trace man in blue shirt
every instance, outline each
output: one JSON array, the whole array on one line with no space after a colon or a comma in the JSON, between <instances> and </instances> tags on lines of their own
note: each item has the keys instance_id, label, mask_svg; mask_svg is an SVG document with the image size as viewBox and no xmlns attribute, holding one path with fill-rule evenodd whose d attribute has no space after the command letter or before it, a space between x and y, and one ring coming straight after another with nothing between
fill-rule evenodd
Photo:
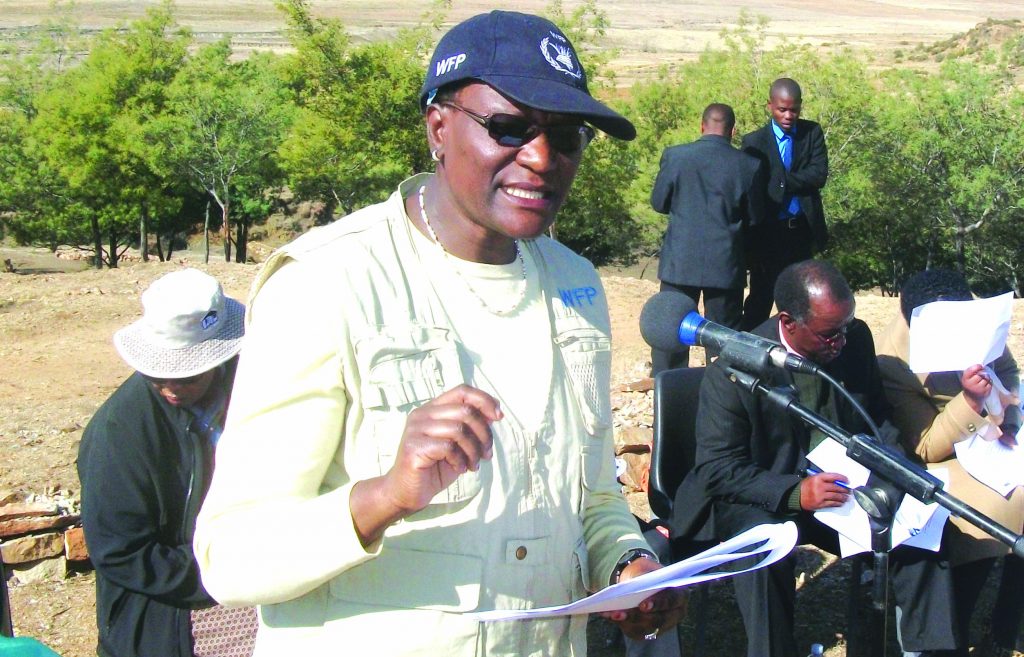
<instances>
[{"instance_id":1,"label":"man in blue shirt","mask_svg":"<svg viewBox=\"0 0 1024 657\"><path fill-rule=\"evenodd\" d=\"M771 85L767 110L771 118L765 126L744 136L742 140L742 150L760 159L768 178L765 200L765 221L748 233L747 258L750 274L750 290L744 303L742 329L750 330L769 318L774 300L775 282L780 272L789 265L809 258L824 247L828 238L820 191L826 183L828 175L828 155L823 132L819 124L799 118L802 108L802 92L800 86L791 78L779 78Z\"/></svg>"}]
</instances>

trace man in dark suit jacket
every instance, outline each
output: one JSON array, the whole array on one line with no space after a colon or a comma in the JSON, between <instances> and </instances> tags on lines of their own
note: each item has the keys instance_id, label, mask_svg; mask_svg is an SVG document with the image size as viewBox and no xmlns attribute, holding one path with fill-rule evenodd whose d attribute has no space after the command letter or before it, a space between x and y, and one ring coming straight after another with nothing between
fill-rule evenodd
<instances>
[{"instance_id":1,"label":"man in dark suit jacket","mask_svg":"<svg viewBox=\"0 0 1024 657\"><path fill-rule=\"evenodd\" d=\"M744 231L759 220L765 183L761 177L759 161L733 147L730 142L735 130L735 114L730 106L716 103L706 107L701 120L701 138L694 142L665 148L651 196L651 205L658 212L671 214L661 251L659 274L662 289L674 289L691 298L695 305L703 294L705 316L711 321L733 328L739 328L742 314L742 301L746 267L743 238ZM688 366L688 349L674 352L652 351L652 374L671 368Z\"/></svg>"},{"instance_id":2,"label":"man in dark suit jacket","mask_svg":"<svg viewBox=\"0 0 1024 657\"><path fill-rule=\"evenodd\" d=\"M742 150L759 158L767 172L765 221L750 234L748 261L750 272L750 290L743 309L742 330L749 330L763 322L771 313L775 281L782 270L790 264L807 259L825 247L828 237L820 191L826 183L828 175L828 154L821 126L815 122L799 119L802 107L802 91L794 79L780 78L771 85L767 109L771 119L765 126L744 136L742 140Z\"/></svg>"},{"instance_id":3,"label":"man in dark suit jacket","mask_svg":"<svg viewBox=\"0 0 1024 657\"><path fill-rule=\"evenodd\" d=\"M850 492L835 482L846 479L839 473L805 474L807 453L826 437L782 410L730 381L725 364L720 359L709 366L701 386L696 430L697 442L695 465L676 493L673 533L701 540L723 540L761 523L797 522L801 540L838 554L837 533L813 518L813 511L842 505ZM882 431L882 440L895 445L899 437L887 420L891 410L884 397L871 334L866 324L854 318L854 297L842 275L829 262L805 260L780 273L775 295L781 312L753 331L826 368L864 407ZM951 601L951 577L942 555L901 545L891 555L892 592L902 612L901 633L904 651L948 650L956 647ZM749 657L795 657L798 653L792 632L795 594L793 556L771 566L732 578L747 634ZM766 386L793 386L801 404L851 433L871 432L852 406L817 377L776 370L762 378Z\"/></svg>"}]
</instances>

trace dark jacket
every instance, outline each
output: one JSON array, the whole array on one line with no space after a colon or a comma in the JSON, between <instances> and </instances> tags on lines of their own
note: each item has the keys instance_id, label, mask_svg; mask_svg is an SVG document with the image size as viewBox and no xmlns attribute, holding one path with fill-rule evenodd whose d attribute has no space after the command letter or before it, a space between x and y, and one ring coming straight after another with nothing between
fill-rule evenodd
<instances>
[{"instance_id":1,"label":"dark jacket","mask_svg":"<svg viewBox=\"0 0 1024 657\"><path fill-rule=\"evenodd\" d=\"M661 253L658 276L660 280L677 285L726 289L743 289L746 280L743 230L759 221L766 183L760 171L759 160L732 147L728 139L717 135L704 135L697 141L667 148L662 155L660 169L650 196L653 209L670 217Z\"/></svg>"},{"instance_id":2,"label":"dark jacket","mask_svg":"<svg viewBox=\"0 0 1024 657\"><path fill-rule=\"evenodd\" d=\"M801 470L807 466L805 457L809 450L810 430L799 419L729 380L724 364L719 359L709 366L702 382L696 423L697 447L694 468L679 487L674 506L673 528L681 536L695 536L701 540L726 538L761 522L775 522L788 513L788 496L801 479ZM872 336L866 323L855 319L848 329L846 345L835 359L825 367L865 408L884 433L883 439L895 444L897 436L891 425L885 424L892 411L884 396ZM851 433L868 432L867 425L846 400L836 396L836 424ZM773 316L751 332L778 343L778 316ZM768 387L790 385L794 375L784 370L774 370L761 379Z\"/></svg>"},{"instance_id":3,"label":"dark jacket","mask_svg":"<svg viewBox=\"0 0 1024 657\"><path fill-rule=\"evenodd\" d=\"M785 170L770 122L761 128L744 136L742 140L743 151L756 157L762 162L768 173L765 225L779 216L780 211L791 196L798 197L812 234L814 250L819 251L824 248L828 240L828 234L820 191L826 184L829 171L828 154L823 132L819 123L806 120L798 120L794 137L793 154L790 172Z\"/></svg>"},{"instance_id":4,"label":"dark jacket","mask_svg":"<svg viewBox=\"0 0 1024 657\"><path fill-rule=\"evenodd\" d=\"M192 549L195 520L212 475L213 453L208 439L197 432L191 412L173 406L156 393L137 372L127 379L97 411L85 430L79 451L78 470L82 486L82 516L87 546L96 572L96 603L99 640L98 654L105 657L188 657L192 656L191 609L210 607L215 603L203 587ZM231 360L214 385L231 386L237 359Z\"/></svg>"}]
</instances>

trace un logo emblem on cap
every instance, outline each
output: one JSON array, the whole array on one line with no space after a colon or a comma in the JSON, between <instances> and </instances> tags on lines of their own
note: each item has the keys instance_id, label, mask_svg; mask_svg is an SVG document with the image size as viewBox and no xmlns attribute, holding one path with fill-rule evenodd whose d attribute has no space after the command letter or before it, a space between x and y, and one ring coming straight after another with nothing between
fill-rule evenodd
<instances>
[{"instance_id":1,"label":"un logo emblem on cap","mask_svg":"<svg viewBox=\"0 0 1024 657\"><path fill-rule=\"evenodd\" d=\"M206 330L213 326L217 324L218 320L217 311L215 310L210 310L202 320L201 325L203 330Z\"/></svg>"},{"instance_id":2,"label":"un logo emblem on cap","mask_svg":"<svg viewBox=\"0 0 1024 657\"><path fill-rule=\"evenodd\" d=\"M540 44L540 48L546 60L554 69L567 74L576 79L581 79L582 71L575 60L574 54L566 39L560 35L552 32L550 37L545 37ZM555 42L551 39L557 40L562 43Z\"/></svg>"}]
</instances>

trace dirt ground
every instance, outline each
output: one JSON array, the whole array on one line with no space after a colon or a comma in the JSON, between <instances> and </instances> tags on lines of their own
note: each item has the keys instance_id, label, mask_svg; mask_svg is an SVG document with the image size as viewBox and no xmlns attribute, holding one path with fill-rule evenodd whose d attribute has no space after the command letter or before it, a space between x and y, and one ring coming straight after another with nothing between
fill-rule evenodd
<instances>
[{"instance_id":1,"label":"dirt ground","mask_svg":"<svg viewBox=\"0 0 1024 657\"><path fill-rule=\"evenodd\" d=\"M140 316L139 296L151 281L170 270L191 265L206 270L221 281L229 295L244 299L257 266L183 260L127 264L115 270L95 271L80 262L54 259L44 251L0 249L0 259L10 258L18 273L0 273L0 409L0 454L0 488L38 494L79 493L75 461L82 430L99 404L131 373L112 348L112 332ZM17 634L38 637L66 657L86 657L95 653L93 577L87 570L63 580L11 586L13 617ZM639 334L637 320L643 302L657 290L656 282L606 271L604 279L612 313L614 343L613 360L613 392L618 436L650 436L650 393L622 391L621 387L646 377L650 353ZM845 607L831 602L843 599L848 566L816 552L804 551L798 614L801 643L824 642L831 656L845 655ZM722 655L742 653L742 633L728 587L712 588L708 654ZM896 312L896 300L870 294L859 295L857 314L878 332ZM624 654L615 634L600 623L592 624L591 656L614 657ZM1016 301L1011 344L1016 353L1024 353L1024 301ZM646 514L644 494L632 490L628 497L639 514ZM692 642L693 619L684 626L684 635ZM696 348L691 355L694 365L703 361L703 354Z\"/></svg>"}]
</instances>

